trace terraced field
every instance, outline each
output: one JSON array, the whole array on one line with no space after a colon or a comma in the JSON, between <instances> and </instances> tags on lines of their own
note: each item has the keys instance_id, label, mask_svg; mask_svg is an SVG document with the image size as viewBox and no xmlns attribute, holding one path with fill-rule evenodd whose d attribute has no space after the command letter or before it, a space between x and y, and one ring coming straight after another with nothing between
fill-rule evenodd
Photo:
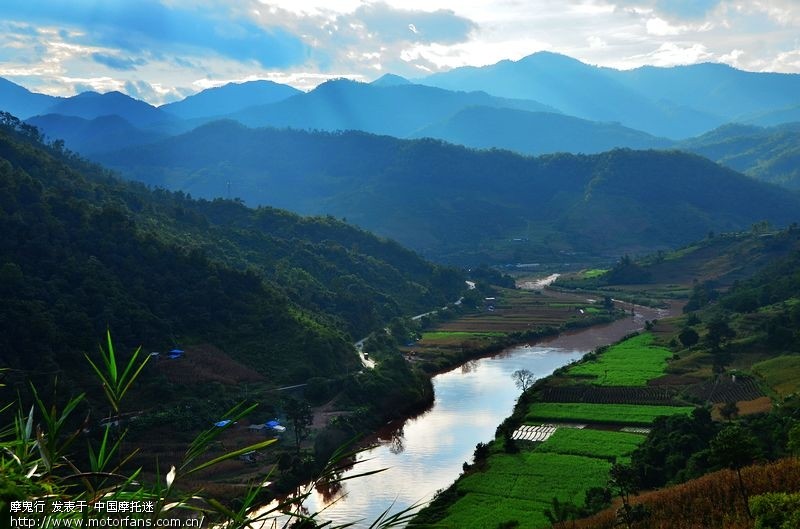
<instances>
[{"instance_id":1,"label":"terraced field","mask_svg":"<svg viewBox=\"0 0 800 529\"><path fill-rule=\"evenodd\" d=\"M448 515L435 526L441 529L473 529L496 528L503 522L517 521L519 529L536 529L549 526L543 510L550 508L552 497L582 505L587 489L606 486L612 459L624 460L643 439L642 435L581 429L558 429L549 439L534 449L514 454L497 453L490 456L483 470L464 477L457 485L460 497L448 510Z\"/></svg>"},{"instance_id":2,"label":"terraced field","mask_svg":"<svg viewBox=\"0 0 800 529\"><path fill-rule=\"evenodd\" d=\"M507 338L509 334L541 331L546 328L552 333L564 324L596 321L605 311L583 298L571 295L535 291L500 289L496 300L487 301L480 312L467 315L451 321L443 322L430 331L424 333L419 341L401 348L406 354L430 365L442 367L454 359L464 359L464 352L490 348Z\"/></svg>"},{"instance_id":3,"label":"terraced field","mask_svg":"<svg viewBox=\"0 0 800 529\"><path fill-rule=\"evenodd\" d=\"M695 408L690 406L646 406L627 404L595 404L573 403L539 402L531 405L526 416L526 422L531 423L539 421L552 421L647 425L652 423L655 418L664 415L689 414Z\"/></svg>"},{"instance_id":4,"label":"terraced field","mask_svg":"<svg viewBox=\"0 0 800 529\"><path fill-rule=\"evenodd\" d=\"M545 402L585 403L600 404L626 404L649 405L672 405L677 391L669 386L635 387L622 386L618 387L606 386L574 385L573 386L551 387L541 390L540 399Z\"/></svg>"},{"instance_id":5,"label":"terraced field","mask_svg":"<svg viewBox=\"0 0 800 529\"><path fill-rule=\"evenodd\" d=\"M640 434L589 429L559 428L536 450L540 452L566 454L605 459L614 462L625 462L633 451L643 442L645 436Z\"/></svg>"},{"instance_id":6,"label":"terraced field","mask_svg":"<svg viewBox=\"0 0 800 529\"><path fill-rule=\"evenodd\" d=\"M574 366L568 371L570 375L590 378L593 384L608 386L641 386L646 384L649 380L654 379L664 374L668 359L672 356L672 352L667 348L654 345L652 333L643 333L610 347L601 353L596 360L581 363Z\"/></svg>"},{"instance_id":7,"label":"terraced field","mask_svg":"<svg viewBox=\"0 0 800 529\"><path fill-rule=\"evenodd\" d=\"M750 377L742 376L736 377L735 379L728 376L724 376L714 380L708 381L691 388L686 392L704 401L715 403L722 403L754 400L764 396L764 394L754 379Z\"/></svg>"},{"instance_id":8,"label":"terraced field","mask_svg":"<svg viewBox=\"0 0 800 529\"><path fill-rule=\"evenodd\" d=\"M451 322L444 323L438 330L445 331L478 332L500 331L505 333L524 331L547 326L557 327L570 319L583 319L591 317L593 311L586 310L596 308L584 299L571 298L538 293L529 291L502 290L496 304L492 304L493 311L486 310L482 313L470 315ZM581 315L580 310L585 311Z\"/></svg>"}]
</instances>

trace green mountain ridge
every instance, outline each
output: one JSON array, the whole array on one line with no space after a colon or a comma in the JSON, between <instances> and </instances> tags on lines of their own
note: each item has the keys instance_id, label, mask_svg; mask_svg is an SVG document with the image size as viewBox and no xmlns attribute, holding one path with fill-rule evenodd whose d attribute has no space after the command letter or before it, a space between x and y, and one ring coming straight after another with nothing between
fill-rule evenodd
<instances>
[{"instance_id":1,"label":"green mountain ridge","mask_svg":"<svg viewBox=\"0 0 800 529\"><path fill-rule=\"evenodd\" d=\"M158 143L101 155L98 159L133 179L210 198L226 193L225 182L230 181L233 195L244 197L250 205L267 204L307 214L328 214L343 218L444 261L526 262L530 259L558 259L563 253L614 254L680 245L714 231L736 231L764 219L782 225L794 222L800 214L800 199L794 194L753 180L695 155L671 151L642 151L616 150L596 155L552 155L530 158L503 151L477 151L432 140L402 140L358 132L324 133L268 129L249 129L233 122L216 122Z\"/></svg>"},{"instance_id":2,"label":"green mountain ridge","mask_svg":"<svg viewBox=\"0 0 800 529\"><path fill-rule=\"evenodd\" d=\"M431 137L473 148L502 148L523 154L536 155L559 152L594 154L620 147L643 149L672 147L673 142L613 123L599 123L561 114L542 112L534 112L505 108L476 107L464 109L444 120L419 130L411 136L415 138Z\"/></svg>"},{"instance_id":3,"label":"green mountain ridge","mask_svg":"<svg viewBox=\"0 0 800 529\"><path fill-rule=\"evenodd\" d=\"M148 190L142 185L121 182L103 169L66 155L56 148L42 146L31 128L4 114L0 137L0 224L4 236L0 251L0 326L3 346L0 363L14 370L11 374L52 381L53 373L62 373L80 387L84 352L94 350L98 339L110 328L117 344L125 349L141 345L148 351L194 344L210 344L277 382L298 382L313 376L336 376L360 366L351 338L376 329L394 316L428 309L455 298L464 285L460 273L427 263L403 248L332 219L310 219L267 208L252 210L234 201L195 201L183 194Z\"/></svg>"},{"instance_id":4,"label":"green mountain ridge","mask_svg":"<svg viewBox=\"0 0 800 529\"><path fill-rule=\"evenodd\" d=\"M774 183L793 190L800 189L800 123L790 123L766 128L749 125L730 124L711 131L701 136L680 142L676 148L696 153L762 181Z\"/></svg>"}]
</instances>

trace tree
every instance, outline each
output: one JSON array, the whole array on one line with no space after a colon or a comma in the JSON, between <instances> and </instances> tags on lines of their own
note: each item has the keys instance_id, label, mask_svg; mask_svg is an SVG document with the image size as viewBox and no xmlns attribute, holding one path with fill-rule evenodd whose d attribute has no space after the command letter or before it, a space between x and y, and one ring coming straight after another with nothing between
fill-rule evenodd
<instances>
[{"instance_id":1,"label":"tree","mask_svg":"<svg viewBox=\"0 0 800 529\"><path fill-rule=\"evenodd\" d=\"M719 351L724 344L724 343L735 336L735 331L731 328L726 320L720 317L708 322L706 340L714 351Z\"/></svg>"},{"instance_id":2,"label":"tree","mask_svg":"<svg viewBox=\"0 0 800 529\"><path fill-rule=\"evenodd\" d=\"M613 312L614 308L614 303L611 297L607 295L606 295L603 300L603 307L606 311L611 312Z\"/></svg>"},{"instance_id":3,"label":"tree","mask_svg":"<svg viewBox=\"0 0 800 529\"><path fill-rule=\"evenodd\" d=\"M609 488L619 496L623 504L617 512L617 517L621 520L620 524L624 523L627 528L631 529L633 523L647 517L647 512L644 506L640 504L635 506L630 505L630 496L638 494L639 478L634 468L629 465L618 464L614 464L610 471Z\"/></svg>"},{"instance_id":4,"label":"tree","mask_svg":"<svg viewBox=\"0 0 800 529\"><path fill-rule=\"evenodd\" d=\"M523 392L527 391L532 385L535 381L536 377L530 370L524 369L520 369L513 372L511 376L515 383L516 387L520 389Z\"/></svg>"},{"instance_id":5,"label":"tree","mask_svg":"<svg viewBox=\"0 0 800 529\"><path fill-rule=\"evenodd\" d=\"M308 437L310 431L310 427L313 422L313 415L310 405L306 402L290 398L286 398L284 405L285 413L292 426L295 438L296 448L299 453L301 442Z\"/></svg>"},{"instance_id":6,"label":"tree","mask_svg":"<svg viewBox=\"0 0 800 529\"><path fill-rule=\"evenodd\" d=\"M572 521L573 528L575 524L574 520L578 517L579 510L572 502L560 502L557 497L553 497L551 501L551 507L544 510L543 513L550 523L553 528L565 529L568 527L567 522Z\"/></svg>"},{"instance_id":7,"label":"tree","mask_svg":"<svg viewBox=\"0 0 800 529\"><path fill-rule=\"evenodd\" d=\"M787 448L790 453L796 457L800 457L800 424L796 424L789 430L788 437Z\"/></svg>"},{"instance_id":8,"label":"tree","mask_svg":"<svg viewBox=\"0 0 800 529\"><path fill-rule=\"evenodd\" d=\"M736 402L726 402L720 409L720 415L725 419L729 421L738 415L739 411L738 407Z\"/></svg>"},{"instance_id":9,"label":"tree","mask_svg":"<svg viewBox=\"0 0 800 529\"><path fill-rule=\"evenodd\" d=\"M759 452L756 441L748 431L737 425L731 425L726 427L711 440L710 446L712 458L717 464L727 467L736 471L738 479L739 491L744 503L747 516L752 520L752 515L748 502L748 495L740 470L745 466L752 463L758 456Z\"/></svg>"},{"instance_id":10,"label":"tree","mask_svg":"<svg viewBox=\"0 0 800 529\"><path fill-rule=\"evenodd\" d=\"M690 327L686 327L681 330L678 336L678 338L683 346L688 348L698 343L699 339L699 335L695 330Z\"/></svg>"}]
</instances>

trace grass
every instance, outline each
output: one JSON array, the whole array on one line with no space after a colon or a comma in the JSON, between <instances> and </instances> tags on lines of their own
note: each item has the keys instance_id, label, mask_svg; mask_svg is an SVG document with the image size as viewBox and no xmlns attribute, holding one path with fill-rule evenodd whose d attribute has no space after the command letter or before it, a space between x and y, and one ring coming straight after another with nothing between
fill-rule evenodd
<instances>
[{"instance_id":1,"label":"grass","mask_svg":"<svg viewBox=\"0 0 800 529\"><path fill-rule=\"evenodd\" d=\"M689 406L656 406L621 404L546 403L533 403L529 408L526 420L530 422L545 421L581 422L596 423L633 424L646 425L652 423L655 418L664 415L689 414L694 408Z\"/></svg>"},{"instance_id":2,"label":"grass","mask_svg":"<svg viewBox=\"0 0 800 529\"><path fill-rule=\"evenodd\" d=\"M800 356L794 355L784 355L760 362L752 366L752 372L758 376L771 388L783 398L793 393L800 391Z\"/></svg>"},{"instance_id":3,"label":"grass","mask_svg":"<svg viewBox=\"0 0 800 529\"><path fill-rule=\"evenodd\" d=\"M578 364L569 369L568 375L592 377L595 384L610 386L639 386L646 385L647 381L664 375L668 360L673 354L668 348L653 345L653 335L649 333L644 333L612 346L599 355L597 359Z\"/></svg>"},{"instance_id":4,"label":"grass","mask_svg":"<svg viewBox=\"0 0 800 529\"><path fill-rule=\"evenodd\" d=\"M582 272L580 277L587 279L598 277L602 275L608 271L607 269L590 269Z\"/></svg>"},{"instance_id":5,"label":"grass","mask_svg":"<svg viewBox=\"0 0 800 529\"><path fill-rule=\"evenodd\" d=\"M619 461L625 459L643 442L645 436L631 433L588 429L559 428L547 441L537 448L537 452L555 453L584 456Z\"/></svg>"}]
</instances>

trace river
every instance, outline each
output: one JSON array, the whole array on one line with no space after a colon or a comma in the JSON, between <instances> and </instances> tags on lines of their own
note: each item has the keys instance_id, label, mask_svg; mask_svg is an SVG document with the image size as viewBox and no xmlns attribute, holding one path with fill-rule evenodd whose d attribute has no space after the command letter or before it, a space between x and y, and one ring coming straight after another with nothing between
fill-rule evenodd
<instances>
[{"instance_id":1,"label":"river","mask_svg":"<svg viewBox=\"0 0 800 529\"><path fill-rule=\"evenodd\" d=\"M333 499L315 490L305 504L311 513L323 511L319 519L338 523L359 521L354 527L365 528L387 508L394 512L412 505L429 502L436 491L450 485L462 471L462 463L471 460L475 445L493 439L496 428L511 412L519 393L510 376L516 369L529 369L539 378L547 376L559 367L579 358L596 347L616 341L628 333L643 328L645 320L665 317L669 311L636 306L634 318L630 316L612 323L569 333L532 345L512 347L495 356L471 361L457 368L434 377L435 402L428 411L418 416L386 427L374 438L375 446L359 455L359 462L349 474L387 469L382 472L344 482L342 490Z\"/></svg>"}]
</instances>

